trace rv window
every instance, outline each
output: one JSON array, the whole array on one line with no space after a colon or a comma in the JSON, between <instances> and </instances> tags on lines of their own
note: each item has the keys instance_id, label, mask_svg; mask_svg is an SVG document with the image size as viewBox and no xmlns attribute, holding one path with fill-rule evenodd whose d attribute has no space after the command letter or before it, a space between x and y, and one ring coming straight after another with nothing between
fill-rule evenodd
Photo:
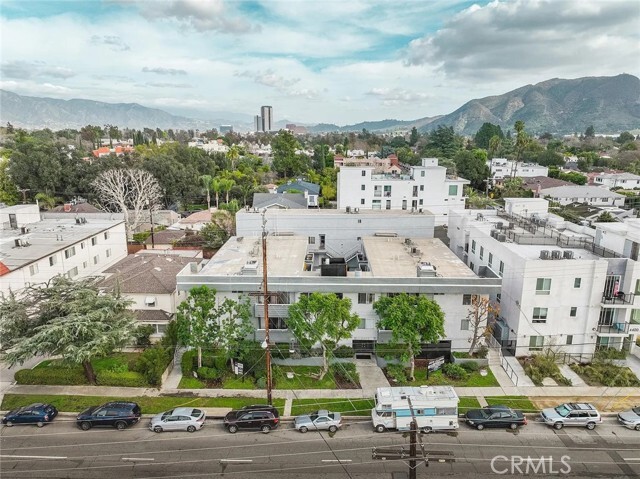
<instances>
[{"instance_id":1,"label":"rv window","mask_svg":"<svg viewBox=\"0 0 640 479\"><path fill-rule=\"evenodd\" d=\"M437 408L437 415L457 415L457 413L456 408Z\"/></svg>"},{"instance_id":2,"label":"rv window","mask_svg":"<svg viewBox=\"0 0 640 479\"><path fill-rule=\"evenodd\" d=\"M417 415L422 415L424 414L424 410L422 409L417 409L416 412Z\"/></svg>"},{"instance_id":3,"label":"rv window","mask_svg":"<svg viewBox=\"0 0 640 479\"><path fill-rule=\"evenodd\" d=\"M393 417L393 412L382 412L378 415L381 417L386 417L388 418Z\"/></svg>"},{"instance_id":4,"label":"rv window","mask_svg":"<svg viewBox=\"0 0 640 479\"><path fill-rule=\"evenodd\" d=\"M429 416L435 415L436 413L436 408L428 408L426 409L425 409L423 414Z\"/></svg>"}]
</instances>

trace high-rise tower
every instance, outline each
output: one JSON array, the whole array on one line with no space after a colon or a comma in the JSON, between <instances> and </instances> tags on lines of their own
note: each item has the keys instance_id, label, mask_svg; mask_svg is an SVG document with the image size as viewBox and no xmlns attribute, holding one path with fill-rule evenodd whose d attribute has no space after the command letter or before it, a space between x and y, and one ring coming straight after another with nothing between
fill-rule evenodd
<instances>
[{"instance_id":1,"label":"high-rise tower","mask_svg":"<svg viewBox=\"0 0 640 479\"><path fill-rule=\"evenodd\" d=\"M268 132L273 130L273 110L272 106L262 106L261 111L262 123L263 131Z\"/></svg>"}]
</instances>

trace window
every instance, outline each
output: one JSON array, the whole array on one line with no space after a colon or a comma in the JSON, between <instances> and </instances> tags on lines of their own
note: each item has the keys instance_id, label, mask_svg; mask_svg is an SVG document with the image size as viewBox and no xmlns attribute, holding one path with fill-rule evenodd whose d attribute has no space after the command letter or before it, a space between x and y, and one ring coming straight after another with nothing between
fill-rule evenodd
<instances>
[{"instance_id":1,"label":"window","mask_svg":"<svg viewBox=\"0 0 640 479\"><path fill-rule=\"evenodd\" d=\"M469 266L472 271L475 271L475 266L473 262L470 262Z\"/></svg>"},{"instance_id":2,"label":"window","mask_svg":"<svg viewBox=\"0 0 640 479\"><path fill-rule=\"evenodd\" d=\"M499 303L501 302L501 293L497 293L496 296L496 302Z\"/></svg>"},{"instance_id":3,"label":"window","mask_svg":"<svg viewBox=\"0 0 640 479\"><path fill-rule=\"evenodd\" d=\"M484 253L484 249L481 245L480 250L479 256L480 260L483 260Z\"/></svg>"},{"instance_id":4,"label":"window","mask_svg":"<svg viewBox=\"0 0 640 479\"><path fill-rule=\"evenodd\" d=\"M93 237L92 239L91 237L91 245L93 246L97 245L97 237Z\"/></svg>"},{"instance_id":5,"label":"window","mask_svg":"<svg viewBox=\"0 0 640 479\"><path fill-rule=\"evenodd\" d=\"M109 232L107 231L105 232L104 233L104 239L107 240L109 239Z\"/></svg>"},{"instance_id":6,"label":"window","mask_svg":"<svg viewBox=\"0 0 640 479\"><path fill-rule=\"evenodd\" d=\"M68 274L69 278L72 278L78 275L78 269L76 266L68 271Z\"/></svg>"},{"instance_id":7,"label":"window","mask_svg":"<svg viewBox=\"0 0 640 479\"><path fill-rule=\"evenodd\" d=\"M370 304L374 302L375 295L372 293L358 293L358 304Z\"/></svg>"},{"instance_id":8,"label":"window","mask_svg":"<svg viewBox=\"0 0 640 479\"><path fill-rule=\"evenodd\" d=\"M551 279L549 278L538 278L536 282L536 294L539 295L549 295L550 293L551 283Z\"/></svg>"},{"instance_id":9,"label":"window","mask_svg":"<svg viewBox=\"0 0 640 479\"><path fill-rule=\"evenodd\" d=\"M358 329L366 329L366 322L365 318L361 318L360 321L359 326L358 324Z\"/></svg>"},{"instance_id":10,"label":"window","mask_svg":"<svg viewBox=\"0 0 640 479\"><path fill-rule=\"evenodd\" d=\"M449 196L456 196L458 193L458 185L449 185L449 190L448 192Z\"/></svg>"},{"instance_id":11,"label":"window","mask_svg":"<svg viewBox=\"0 0 640 479\"><path fill-rule=\"evenodd\" d=\"M272 329L287 329L285 318L269 318L269 328Z\"/></svg>"},{"instance_id":12,"label":"window","mask_svg":"<svg viewBox=\"0 0 640 479\"><path fill-rule=\"evenodd\" d=\"M106 252L106 256L108 259L111 255L111 249L107 249Z\"/></svg>"},{"instance_id":13,"label":"window","mask_svg":"<svg viewBox=\"0 0 640 479\"><path fill-rule=\"evenodd\" d=\"M471 249L472 253L475 253L476 249L476 241L474 240L472 240L472 244Z\"/></svg>"},{"instance_id":14,"label":"window","mask_svg":"<svg viewBox=\"0 0 640 479\"><path fill-rule=\"evenodd\" d=\"M548 312L548 308L546 308L534 307L533 312L533 323L546 323L547 316Z\"/></svg>"},{"instance_id":15,"label":"window","mask_svg":"<svg viewBox=\"0 0 640 479\"><path fill-rule=\"evenodd\" d=\"M499 276L502 277L504 273L504 265L503 261L500 261L499 266Z\"/></svg>"},{"instance_id":16,"label":"window","mask_svg":"<svg viewBox=\"0 0 640 479\"><path fill-rule=\"evenodd\" d=\"M313 236L309 236L308 239L308 244L315 244L315 237Z\"/></svg>"},{"instance_id":17,"label":"window","mask_svg":"<svg viewBox=\"0 0 640 479\"><path fill-rule=\"evenodd\" d=\"M86 269L88 267L88 263L89 262L85 261L83 263L83 269Z\"/></svg>"},{"instance_id":18,"label":"window","mask_svg":"<svg viewBox=\"0 0 640 479\"><path fill-rule=\"evenodd\" d=\"M573 335L567 335L566 339L566 343L567 345L571 345L573 342Z\"/></svg>"},{"instance_id":19,"label":"window","mask_svg":"<svg viewBox=\"0 0 640 479\"><path fill-rule=\"evenodd\" d=\"M571 307L570 312L570 317L576 317L577 313L577 307Z\"/></svg>"},{"instance_id":20,"label":"window","mask_svg":"<svg viewBox=\"0 0 640 479\"><path fill-rule=\"evenodd\" d=\"M419 201L419 205L422 206L423 204L423 199L420 199Z\"/></svg>"},{"instance_id":21,"label":"window","mask_svg":"<svg viewBox=\"0 0 640 479\"><path fill-rule=\"evenodd\" d=\"M145 305L151 307L155 307L156 305L156 298L151 296L147 296L146 298L145 296Z\"/></svg>"},{"instance_id":22,"label":"window","mask_svg":"<svg viewBox=\"0 0 640 479\"><path fill-rule=\"evenodd\" d=\"M372 209L376 209L380 210L381 208L381 200L374 200L376 199L372 200Z\"/></svg>"},{"instance_id":23,"label":"window","mask_svg":"<svg viewBox=\"0 0 640 479\"><path fill-rule=\"evenodd\" d=\"M472 295L470 294L463 294L463 298L462 303L464 305L471 305L472 303Z\"/></svg>"},{"instance_id":24,"label":"window","mask_svg":"<svg viewBox=\"0 0 640 479\"><path fill-rule=\"evenodd\" d=\"M29 266L30 275L33 276L39 272L38 264L37 263Z\"/></svg>"},{"instance_id":25,"label":"window","mask_svg":"<svg viewBox=\"0 0 640 479\"><path fill-rule=\"evenodd\" d=\"M99 255L97 255L93 257L93 264L95 265L99 263Z\"/></svg>"},{"instance_id":26,"label":"window","mask_svg":"<svg viewBox=\"0 0 640 479\"><path fill-rule=\"evenodd\" d=\"M359 224L363 223L362 222L361 218L360 220L359 218L357 222L359 223L357 224Z\"/></svg>"},{"instance_id":27,"label":"window","mask_svg":"<svg viewBox=\"0 0 640 479\"><path fill-rule=\"evenodd\" d=\"M637 280L636 281L634 294L640 294L640 279L639 279Z\"/></svg>"},{"instance_id":28,"label":"window","mask_svg":"<svg viewBox=\"0 0 640 479\"><path fill-rule=\"evenodd\" d=\"M461 330L464 331L468 331L470 327L470 320L468 319L462 319L461 322Z\"/></svg>"},{"instance_id":29,"label":"window","mask_svg":"<svg viewBox=\"0 0 640 479\"><path fill-rule=\"evenodd\" d=\"M85 248L85 244L86 243L82 242L80 244L81 249L84 249Z\"/></svg>"},{"instance_id":30,"label":"window","mask_svg":"<svg viewBox=\"0 0 640 479\"><path fill-rule=\"evenodd\" d=\"M361 172L361 176L364 176L362 177L366 176L366 170L362 170Z\"/></svg>"},{"instance_id":31,"label":"window","mask_svg":"<svg viewBox=\"0 0 640 479\"><path fill-rule=\"evenodd\" d=\"M65 259L68 259L72 257L76 254L75 247L76 246L73 246L64 251Z\"/></svg>"},{"instance_id":32,"label":"window","mask_svg":"<svg viewBox=\"0 0 640 479\"><path fill-rule=\"evenodd\" d=\"M361 198L361 203L359 204L364 205L365 205L365 199L363 198Z\"/></svg>"},{"instance_id":33,"label":"window","mask_svg":"<svg viewBox=\"0 0 640 479\"><path fill-rule=\"evenodd\" d=\"M53 255L49 257L49 262L50 266L54 266L57 262L57 256Z\"/></svg>"},{"instance_id":34,"label":"window","mask_svg":"<svg viewBox=\"0 0 640 479\"><path fill-rule=\"evenodd\" d=\"M343 293L332 293L339 299L343 299L344 296Z\"/></svg>"},{"instance_id":35,"label":"window","mask_svg":"<svg viewBox=\"0 0 640 479\"><path fill-rule=\"evenodd\" d=\"M386 200L386 209L389 210L391 209L391 200Z\"/></svg>"},{"instance_id":36,"label":"window","mask_svg":"<svg viewBox=\"0 0 640 479\"><path fill-rule=\"evenodd\" d=\"M543 347L544 343L544 337L542 336L530 336L529 343L529 350L532 351L541 351Z\"/></svg>"},{"instance_id":37,"label":"window","mask_svg":"<svg viewBox=\"0 0 640 479\"><path fill-rule=\"evenodd\" d=\"M580 288L581 286L581 278L574 278L574 288Z\"/></svg>"},{"instance_id":38,"label":"window","mask_svg":"<svg viewBox=\"0 0 640 479\"><path fill-rule=\"evenodd\" d=\"M491 253L489 253L488 258L488 266L490 267L492 266L493 258L493 254Z\"/></svg>"},{"instance_id":39,"label":"window","mask_svg":"<svg viewBox=\"0 0 640 479\"><path fill-rule=\"evenodd\" d=\"M364 191L365 191L366 187L366 185L362 184L361 186L361 190Z\"/></svg>"},{"instance_id":40,"label":"window","mask_svg":"<svg viewBox=\"0 0 640 479\"><path fill-rule=\"evenodd\" d=\"M414 197L418 196L418 186L416 185L414 185L412 189L412 196L414 196Z\"/></svg>"},{"instance_id":41,"label":"window","mask_svg":"<svg viewBox=\"0 0 640 479\"><path fill-rule=\"evenodd\" d=\"M420 191L424 191L424 185L420 185Z\"/></svg>"},{"instance_id":42,"label":"window","mask_svg":"<svg viewBox=\"0 0 640 479\"><path fill-rule=\"evenodd\" d=\"M421 177L425 177L425 172L423 169L421 172Z\"/></svg>"}]
</instances>

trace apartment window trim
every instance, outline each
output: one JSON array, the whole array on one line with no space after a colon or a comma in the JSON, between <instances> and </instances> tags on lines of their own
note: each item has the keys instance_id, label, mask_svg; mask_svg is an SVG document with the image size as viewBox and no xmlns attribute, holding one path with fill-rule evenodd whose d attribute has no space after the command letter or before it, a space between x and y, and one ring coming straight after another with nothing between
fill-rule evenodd
<instances>
[{"instance_id":1,"label":"apartment window trim","mask_svg":"<svg viewBox=\"0 0 640 479\"><path fill-rule=\"evenodd\" d=\"M570 317L577 317L577 307L571 307L570 310Z\"/></svg>"},{"instance_id":2,"label":"apartment window trim","mask_svg":"<svg viewBox=\"0 0 640 479\"><path fill-rule=\"evenodd\" d=\"M537 336L533 335L529 337L529 348L527 348L531 351L542 351L542 350L544 346L544 336Z\"/></svg>"},{"instance_id":3,"label":"apartment window trim","mask_svg":"<svg viewBox=\"0 0 640 479\"><path fill-rule=\"evenodd\" d=\"M536 290L535 294L538 295L549 295L551 290L551 286L552 280L551 278L537 278L536 281Z\"/></svg>"},{"instance_id":4,"label":"apartment window trim","mask_svg":"<svg viewBox=\"0 0 640 479\"><path fill-rule=\"evenodd\" d=\"M544 307L535 307L533 308L532 319L532 323L546 323L546 322L548 318L548 308Z\"/></svg>"},{"instance_id":5,"label":"apartment window trim","mask_svg":"<svg viewBox=\"0 0 640 479\"><path fill-rule=\"evenodd\" d=\"M574 288L579 289L577 288L581 288L581 278L577 277L578 278L574 278Z\"/></svg>"},{"instance_id":6,"label":"apartment window trim","mask_svg":"<svg viewBox=\"0 0 640 479\"><path fill-rule=\"evenodd\" d=\"M461 322L461 331L469 331L470 329L470 320L468 319L462 319Z\"/></svg>"}]
</instances>

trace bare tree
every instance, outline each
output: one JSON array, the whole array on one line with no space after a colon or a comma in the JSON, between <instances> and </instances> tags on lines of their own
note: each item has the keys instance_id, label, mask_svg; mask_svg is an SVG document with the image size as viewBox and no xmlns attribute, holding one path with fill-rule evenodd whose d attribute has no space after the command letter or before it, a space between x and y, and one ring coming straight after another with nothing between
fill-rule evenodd
<instances>
[{"instance_id":1,"label":"bare tree","mask_svg":"<svg viewBox=\"0 0 640 479\"><path fill-rule=\"evenodd\" d=\"M478 343L481 338L485 338L491 334L491 327L488 322L489 319L498 315L500 311L499 305L487 298L479 295L473 295L471 299L471 304L467 318L469 322L469 329L471 336L469 339L470 344L469 355L474 352Z\"/></svg>"},{"instance_id":2,"label":"bare tree","mask_svg":"<svg viewBox=\"0 0 640 479\"><path fill-rule=\"evenodd\" d=\"M148 172L140 169L112 169L101 173L92 184L104 208L110 211L123 212L129 239L137 227L143 220L143 210L156 209L163 194L160 187L154 176Z\"/></svg>"}]
</instances>

